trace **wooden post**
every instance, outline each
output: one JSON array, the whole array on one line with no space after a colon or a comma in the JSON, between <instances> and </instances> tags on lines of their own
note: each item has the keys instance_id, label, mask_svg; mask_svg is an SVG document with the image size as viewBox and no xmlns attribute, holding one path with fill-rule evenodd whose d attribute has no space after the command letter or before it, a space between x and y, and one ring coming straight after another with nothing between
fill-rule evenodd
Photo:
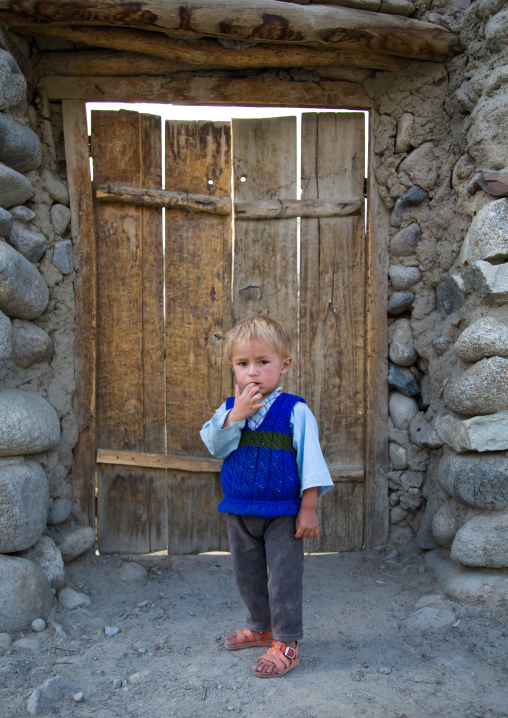
<instances>
[{"instance_id":1,"label":"wooden post","mask_svg":"<svg viewBox=\"0 0 508 718\"><path fill-rule=\"evenodd\" d=\"M76 275L74 282L75 296L75 364L76 392L74 401L78 430L78 441L74 450L73 493L79 499L81 508L81 521L93 527L95 520L95 415L96 355L96 262L93 200L91 188L88 133L86 123L85 102L64 100L62 104L67 170L70 197L71 227L74 251L74 264Z\"/></svg>"}]
</instances>

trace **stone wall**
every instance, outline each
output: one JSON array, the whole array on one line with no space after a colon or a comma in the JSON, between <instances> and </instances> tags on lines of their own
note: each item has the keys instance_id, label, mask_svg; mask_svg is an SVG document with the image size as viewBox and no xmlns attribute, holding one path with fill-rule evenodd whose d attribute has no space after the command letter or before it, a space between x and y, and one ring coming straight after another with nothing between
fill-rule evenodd
<instances>
[{"instance_id":1,"label":"stone wall","mask_svg":"<svg viewBox=\"0 0 508 718\"><path fill-rule=\"evenodd\" d=\"M27 626L34 618L47 618L52 606L51 588L62 588L65 581L64 563L59 549L47 533L49 528L69 523L72 507L72 450L77 440L76 421L72 404L75 389L73 352L74 342L74 311L72 244L70 237L69 197L64 177L58 175L56 144L48 104L36 89L27 85L26 75L30 78L29 43L0 29L0 570L2 577L0 592L0 631ZM94 542L93 529L88 537L88 549ZM28 70L22 71L18 62L27 64Z\"/></svg>"},{"instance_id":2,"label":"stone wall","mask_svg":"<svg viewBox=\"0 0 508 718\"><path fill-rule=\"evenodd\" d=\"M460 34L465 52L445 64L413 62L400 72L356 72L374 104L374 171L382 199L391 212L387 249L390 253L388 311L389 335L389 457L390 542L399 545L417 538L422 549L444 546L459 563L479 567L506 567L508 522L508 311L508 199L490 194L495 183L480 182L481 173L508 170L508 14L504 0L418 0L406 3L407 13L443 25ZM65 580L61 553L68 560L94 543L93 529L77 529L69 547L65 533L80 507L72 501L72 450L78 438L72 403L74 391L74 311L72 246L59 104L49 104L38 77L37 42L0 30L0 569L9 593L0 593L0 631L19 626L48 613L48 584L61 589ZM345 69L325 68L316 72L298 70L243 74L290 82L343 76ZM31 574L31 599L19 602L19 592L26 589L26 575ZM46 40L46 47L58 46L58 41Z\"/></svg>"},{"instance_id":3,"label":"stone wall","mask_svg":"<svg viewBox=\"0 0 508 718\"><path fill-rule=\"evenodd\" d=\"M507 568L508 508L508 309L508 188L500 182L480 182L490 172L508 172L508 11L503 0L441 0L433 2L416 2L418 18L437 22L460 34L464 53L445 64L417 64L396 73L378 73L364 84L376 106L375 171L381 195L390 211L389 377L390 535L392 543L404 543L417 531L420 548L451 547L451 557L467 566Z\"/></svg>"}]
</instances>

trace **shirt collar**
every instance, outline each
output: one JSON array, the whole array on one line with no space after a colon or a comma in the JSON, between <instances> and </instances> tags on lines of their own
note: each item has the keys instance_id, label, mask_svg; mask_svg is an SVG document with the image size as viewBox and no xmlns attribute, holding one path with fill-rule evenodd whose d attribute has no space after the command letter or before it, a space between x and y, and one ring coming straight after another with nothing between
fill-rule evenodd
<instances>
[{"instance_id":1,"label":"shirt collar","mask_svg":"<svg viewBox=\"0 0 508 718\"><path fill-rule=\"evenodd\" d=\"M282 390L282 387L277 387L269 396L266 400L266 404L265 408L272 404L275 400L280 394Z\"/></svg>"}]
</instances>

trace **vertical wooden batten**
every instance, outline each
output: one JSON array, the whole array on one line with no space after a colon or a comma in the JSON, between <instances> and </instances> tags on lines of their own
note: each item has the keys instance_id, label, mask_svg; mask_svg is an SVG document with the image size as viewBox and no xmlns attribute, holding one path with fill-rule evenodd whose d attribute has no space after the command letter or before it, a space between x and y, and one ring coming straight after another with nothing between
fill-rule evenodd
<instances>
[{"instance_id":1,"label":"vertical wooden batten","mask_svg":"<svg viewBox=\"0 0 508 718\"><path fill-rule=\"evenodd\" d=\"M84 101L63 100L62 104L65 145L71 216L71 228L74 251L75 286L75 367L76 389L74 404L77 419L78 441L74 450L73 485L73 495L79 499L81 508L81 521L93 527L95 520L95 396L96 374L96 257L92 191L91 185L88 135L86 121L86 106Z\"/></svg>"}]
</instances>

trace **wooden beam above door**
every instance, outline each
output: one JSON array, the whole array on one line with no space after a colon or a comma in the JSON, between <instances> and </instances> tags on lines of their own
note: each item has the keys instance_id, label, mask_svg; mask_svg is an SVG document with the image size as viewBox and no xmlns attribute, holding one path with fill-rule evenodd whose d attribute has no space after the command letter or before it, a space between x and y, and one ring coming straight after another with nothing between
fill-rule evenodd
<instances>
[{"instance_id":1,"label":"wooden beam above door","mask_svg":"<svg viewBox=\"0 0 508 718\"><path fill-rule=\"evenodd\" d=\"M409 64L411 59L388 53L328 47L324 46L284 45L273 43L250 44L246 47L224 47L217 39L205 38L194 40L171 38L162 33L123 28L50 25L46 26L35 25L16 28L24 34L48 36L108 49L138 54L142 66L149 57L173 62L172 73L195 68L206 69L250 69L345 66L390 71L402 68ZM73 54L77 60L84 53L77 49ZM143 75L143 67L136 70ZM54 57L52 62L58 62L58 57Z\"/></svg>"},{"instance_id":2,"label":"wooden beam above door","mask_svg":"<svg viewBox=\"0 0 508 718\"><path fill-rule=\"evenodd\" d=\"M108 0L80 0L72 2L27 0L0 0L0 14L14 28L34 24L42 27L50 25L119 26L151 31L167 32L173 36L185 39L199 39L204 36L236 41L267 43L277 42L286 45L315 44L339 49L381 53L424 60L441 61L461 50L457 36L440 26L404 17L326 5L305 6L273 0L259 0L254 4L249 0L203 0L185 6L178 0L140 0L135 3L112 3Z\"/></svg>"}]
</instances>

